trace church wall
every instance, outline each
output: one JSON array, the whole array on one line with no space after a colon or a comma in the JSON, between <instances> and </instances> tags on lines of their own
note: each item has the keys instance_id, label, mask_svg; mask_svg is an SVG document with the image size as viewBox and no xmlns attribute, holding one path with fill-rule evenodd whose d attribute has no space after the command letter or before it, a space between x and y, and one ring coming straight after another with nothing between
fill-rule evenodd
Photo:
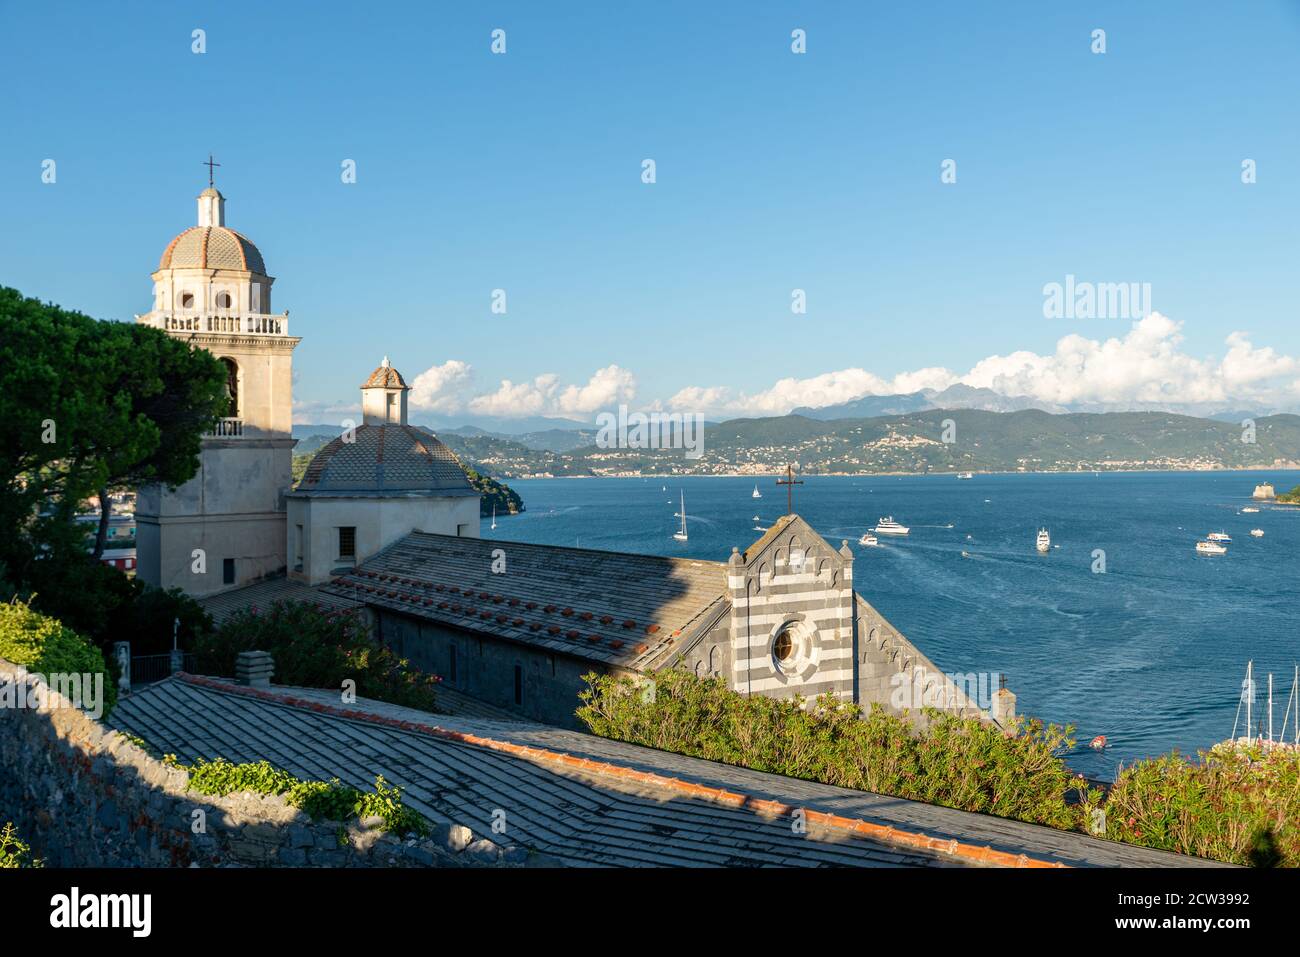
<instances>
[{"instance_id":1,"label":"church wall","mask_svg":"<svg viewBox=\"0 0 1300 957\"><path fill-rule=\"evenodd\" d=\"M286 524L287 556L295 558L297 525L304 525L304 565L300 572L291 568L291 577L314 584L326 581L341 569L360 563L413 530L454 536L463 525L471 538L479 535L479 500L477 496L457 496L397 498L328 498L320 496L288 498L288 520ZM338 553L338 527L355 527L357 557L351 562L341 562Z\"/></svg>"},{"instance_id":2,"label":"church wall","mask_svg":"<svg viewBox=\"0 0 1300 957\"><path fill-rule=\"evenodd\" d=\"M189 518L165 518L159 521L137 515L137 555L148 556L149 563L137 562L137 576L147 583L164 588L177 587L194 596L208 595L249 583L284 570L285 515L279 514L252 516L210 515ZM233 584L224 584L224 563L225 559L234 559L236 579ZM203 550L205 571L199 575L194 570L194 549Z\"/></svg>"},{"instance_id":3,"label":"church wall","mask_svg":"<svg viewBox=\"0 0 1300 957\"><path fill-rule=\"evenodd\" d=\"M291 351L296 340L286 338L278 340L269 337L207 336L197 343L219 358L231 358L238 366L239 390L238 416L243 422L245 436L267 436L290 437L292 426L291 391Z\"/></svg>"},{"instance_id":4,"label":"church wall","mask_svg":"<svg viewBox=\"0 0 1300 957\"><path fill-rule=\"evenodd\" d=\"M157 485L140 487L137 503L137 574L144 582L164 588L178 587L193 595L205 595L248 583L283 569L287 563L284 549L286 520L281 497L291 482L290 440L205 439L196 476L173 491ZM224 559L235 559L235 583L224 583ZM205 570L201 575L193 572L194 549L203 549Z\"/></svg>"},{"instance_id":5,"label":"church wall","mask_svg":"<svg viewBox=\"0 0 1300 957\"><path fill-rule=\"evenodd\" d=\"M581 676L590 672L611 673L611 669L600 664L480 634L457 630L376 608L378 633L384 644L422 670L440 675L447 685L489 703L548 724L582 730L586 727L573 715L580 704L578 693L587 687ZM522 703L515 703L515 667L521 667ZM451 649L455 647L455 664L453 668ZM626 673L621 669L613 669L614 673Z\"/></svg>"},{"instance_id":6,"label":"church wall","mask_svg":"<svg viewBox=\"0 0 1300 957\"><path fill-rule=\"evenodd\" d=\"M857 595L855 603L856 628L858 637L857 676L857 697L865 712L875 703L891 714L908 715L920 726L927 722L919 707L932 706L965 717L982 717L981 702L968 696L971 682L960 686L944 673L865 600Z\"/></svg>"},{"instance_id":7,"label":"church wall","mask_svg":"<svg viewBox=\"0 0 1300 957\"><path fill-rule=\"evenodd\" d=\"M798 518L754 555L732 555L727 578L733 607L729 628L732 639L730 686L741 693L788 697L798 694L809 700L826 693L847 701L856 700L854 645L852 555L835 550ZM789 638L793 653L785 661L778 660L777 638L784 634Z\"/></svg>"},{"instance_id":8,"label":"church wall","mask_svg":"<svg viewBox=\"0 0 1300 957\"><path fill-rule=\"evenodd\" d=\"M699 677L723 676L731 686L732 662L731 639L729 628L729 616L725 616L681 656L681 668Z\"/></svg>"}]
</instances>

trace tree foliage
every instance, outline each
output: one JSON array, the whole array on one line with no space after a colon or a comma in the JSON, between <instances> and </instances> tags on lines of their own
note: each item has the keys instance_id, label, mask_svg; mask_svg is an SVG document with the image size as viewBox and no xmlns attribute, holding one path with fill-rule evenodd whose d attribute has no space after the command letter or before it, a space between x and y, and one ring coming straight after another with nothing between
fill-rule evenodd
<instances>
[{"instance_id":1,"label":"tree foliage","mask_svg":"<svg viewBox=\"0 0 1300 957\"><path fill-rule=\"evenodd\" d=\"M154 481L176 487L196 474L202 435L226 409L225 372L218 359L158 330L136 324L102 321L21 295L17 290L0 286L0 547L10 574L22 577L25 565L35 559L39 544L68 544L67 526L86 500L96 494Z\"/></svg>"}]
</instances>

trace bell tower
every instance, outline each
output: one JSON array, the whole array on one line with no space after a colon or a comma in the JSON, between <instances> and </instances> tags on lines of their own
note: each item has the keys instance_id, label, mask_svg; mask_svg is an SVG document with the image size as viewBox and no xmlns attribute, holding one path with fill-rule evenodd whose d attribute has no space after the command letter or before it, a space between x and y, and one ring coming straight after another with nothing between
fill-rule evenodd
<instances>
[{"instance_id":1,"label":"bell tower","mask_svg":"<svg viewBox=\"0 0 1300 957\"><path fill-rule=\"evenodd\" d=\"M211 353L226 367L229 412L203 440L198 473L176 490L157 485L140 487L137 502L137 575L149 584L202 596L245 584L286 568L286 517L284 496L291 486L292 434L292 352L301 339L290 335L288 313L270 314L270 292L274 279L269 276L260 251L250 240L225 225L225 198L211 183L197 198L198 223L169 242L154 274L154 309L135 320Z\"/></svg>"}]
</instances>

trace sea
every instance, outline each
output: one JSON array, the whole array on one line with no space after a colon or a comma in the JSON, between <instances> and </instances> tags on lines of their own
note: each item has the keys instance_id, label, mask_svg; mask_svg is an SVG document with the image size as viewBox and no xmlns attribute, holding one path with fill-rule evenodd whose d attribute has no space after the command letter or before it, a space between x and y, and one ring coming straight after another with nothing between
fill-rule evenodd
<instances>
[{"instance_id":1,"label":"sea","mask_svg":"<svg viewBox=\"0 0 1300 957\"><path fill-rule=\"evenodd\" d=\"M1280 734L1300 648L1296 595L1300 579L1300 508L1251 502L1254 485L1270 481L1280 492L1300 483L1300 472L1271 471L999 474L904 476L806 476L792 489L794 510L836 548L846 539L855 553L855 589L946 673L1004 674L1021 714L1074 728L1077 746L1066 755L1071 768L1098 780L1112 780L1120 764L1176 750L1189 755L1243 731L1246 662L1252 659L1257 683L1251 716L1267 732L1267 675L1274 673L1274 734ZM723 561L734 547L747 548L787 507L787 490L770 477L513 479L527 511L482 524L485 538ZM911 528L910 536L863 548L856 540L883 515ZM1194 543L1214 530L1231 535L1226 556L1199 556ZM674 541L683 492L690 540ZM1035 550L1037 528L1048 527L1054 547L1045 555ZM1296 731L1294 701L1285 731L1289 741ZM1104 751L1087 746L1097 734L1107 737Z\"/></svg>"}]
</instances>

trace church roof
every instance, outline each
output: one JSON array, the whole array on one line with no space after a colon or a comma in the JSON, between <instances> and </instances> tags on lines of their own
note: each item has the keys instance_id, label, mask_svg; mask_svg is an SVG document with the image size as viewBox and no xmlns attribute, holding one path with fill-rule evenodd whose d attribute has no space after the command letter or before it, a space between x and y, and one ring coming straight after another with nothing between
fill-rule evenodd
<instances>
[{"instance_id":1,"label":"church roof","mask_svg":"<svg viewBox=\"0 0 1300 957\"><path fill-rule=\"evenodd\" d=\"M378 774L404 786L404 802L435 824L459 823L491 841L505 840L487 830L483 808L499 807L503 794L525 796L512 816L508 841L533 852L538 865L791 867L947 864L1223 867L1219 862L1103 840L1084 834L768 773L519 720L502 720L462 708L463 696L444 684L437 691L439 709L452 713L431 714L362 698L341 707L337 687L327 692L291 688L251 689L217 679L177 674L121 698L106 723L188 763L220 755L238 763L268 758L304 780L337 777L353 787L368 788ZM803 808L808 827L800 832L787 824L795 808ZM150 760L132 747L123 762Z\"/></svg>"},{"instance_id":2,"label":"church roof","mask_svg":"<svg viewBox=\"0 0 1300 957\"><path fill-rule=\"evenodd\" d=\"M289 495L297 497L379 497L429 494L477 496L459 462L450 450L430 430L408 425L367 423L355 428L350 442L347 432L336 438L317 453L299 485Z\"/></svg>"},{"instance_id":3,"label":"church roof","mask_svg":"<svg viewBox=\"0 0 1300 957\"><path fill-rule=\"evenodd\" d=\"M582 658L642 670L651 669L680 647L700 627L712 623L726 603L726 565L715 562L412 532L348 573L320 587L322 591L389 610ZM493 574L495 551L504 550L507 574Z\"/></svg>"},{"instance_id":4,"label":"church roof","mask_svg":"<svg viewBox=\"0 0 1300 957\"><path fill-rule=\"evenodd\" d=\"M262 275L267 275L263 258L256 246L244 236L223 226L195 226L186 230L174 238L165 250L160 260L159 269L178 268L203 268L247 271Z\"/></svg>"},{"instance_id":5,"label":"church roof","mask_svg":"<svg viewBox=\"0 0 1300 957\"><path fill-rule=\"evenodd\" d=\"M379 388L389 388L404 389L408 387L400 373L386 361L375 369L361 387L362 389Z\"/></svg>"}]
</instances>

